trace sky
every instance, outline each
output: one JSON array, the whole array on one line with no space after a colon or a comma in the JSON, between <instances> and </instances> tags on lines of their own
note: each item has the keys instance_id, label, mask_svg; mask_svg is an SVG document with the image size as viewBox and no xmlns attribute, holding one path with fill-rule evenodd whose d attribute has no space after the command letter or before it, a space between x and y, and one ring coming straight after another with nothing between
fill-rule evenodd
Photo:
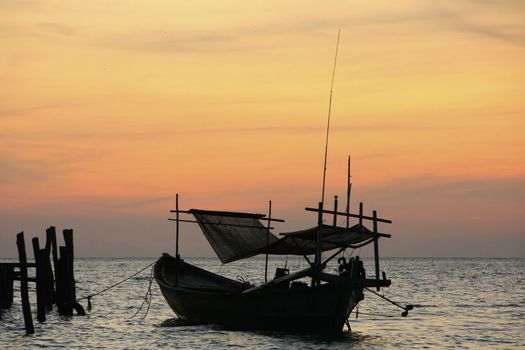
<instances>
[{"instance_id":1,"label":"sky","mask_svg":"<svg viewBox=\"0 0 525 350\"><path fill-rule=\"evenodd\" d=\"M380 225L379 230L393 235L379 245L384 256L525 257L525 1L190 1L0 1L0 257L16 256L15 234L19 232L43 238L47 227L74 228L77 256L155 256L174 251L174 224L168 220L179 192L181 209L195 208L266 213L272 199L272 216L287 220L275 227L274 234L316 225L317 215L303 210L320 202L326 121L337 33L341 31L333 94L327 172L326 206L331 207L334 194L345 202L348 155L352 156L352 212L363 202L366 214L376 209L379 216L393 220L393 225ZM195 225L183 224L180 249L183 256L213 256L213 252Z\"/></svg>"}]
</instances>

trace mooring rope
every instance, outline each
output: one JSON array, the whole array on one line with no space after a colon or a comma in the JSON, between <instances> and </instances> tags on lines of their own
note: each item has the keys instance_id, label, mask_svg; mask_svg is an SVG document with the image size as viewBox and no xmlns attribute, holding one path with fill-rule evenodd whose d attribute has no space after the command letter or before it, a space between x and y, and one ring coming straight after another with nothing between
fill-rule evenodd
<instances>
[{"instance_id":1,"label":"mooring rope","mask_svg":"<svg viewBox=\"0 0 525 350\"><path fill-rule=\"evenodd\" d=\"M125 282L134 277L148 268L155 264L155 262L150 263L152 264L147 265L147 266L122 280L110 286L109 286L102 290L78 299L77 301L82 301L80 300L88 299L88 309L90 305L90 301L92 297L97 296L121 284ZM150 286L151 284L151 279L150 281Z\"/></svg>"},{"instance_id":2,"label":"mooring rope","mask_svg":"<svg viewBox=\"0 0 525 350\"><path fill-rule=\"evenodd\" d=\"M146 302L148 305L146 311L142 319L145 319L149 311L150 306L151 304L152 296L151 289L153 278L153 273L154 269L152 266L151 270L149 284L146 294L142 303L138 309L133 316L129 317L129 319L131 319L135 317L141 310Z\"/></svg>"},{"instance_id":3,"label":"mooring rope","mask_svg":"<svg viewBox=\"0 0 525 350\"><path fill-rule=\"evenodd\" d=\"M366 290L387 301L396 306L400 308L405 311L401 314L403 316L401 317L406 317L408 315L408 311L412 310L414 307L413 305L409 305L403 306L386 297L385 296L378 293L367 287L365 287Z\"/></svg>"}]
</instances>

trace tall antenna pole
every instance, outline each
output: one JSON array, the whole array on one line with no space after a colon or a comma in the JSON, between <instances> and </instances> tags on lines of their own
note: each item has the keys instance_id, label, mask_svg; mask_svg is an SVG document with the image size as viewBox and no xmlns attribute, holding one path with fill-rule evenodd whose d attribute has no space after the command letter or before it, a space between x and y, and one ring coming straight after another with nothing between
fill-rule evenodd
<instances>
[{"instance_id":1,"label":"tall antenna pole","mask_svg":"<svg viewBox=\"0 0 525 350\"><path fill-rule=\"evenodd\" d=\"M331 83L330 96L329 101L328 118L326 132L324 159L323 181L322 188L322 196L321 201L324 206L325 190L326 175L327 165L327 161L328 145L330 125L331 109L332 102L333 88L337 58L339 42L340 34L340 30L339 28L337 40L336 49L334 60L333 71Z\"/></svg>"}]
</instances>

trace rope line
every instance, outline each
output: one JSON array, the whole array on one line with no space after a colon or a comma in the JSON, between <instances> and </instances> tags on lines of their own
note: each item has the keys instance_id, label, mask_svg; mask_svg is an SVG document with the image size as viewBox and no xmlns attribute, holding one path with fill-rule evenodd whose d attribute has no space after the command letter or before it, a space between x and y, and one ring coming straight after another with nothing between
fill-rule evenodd
<instances>
[{"instance_id":1,"label":"rope line","mask_svg":"<svg viewBox=\"0 0 525 350\"><path fill-rule=\"evenodd\" d=\"M145 296L143 301L141 305L138 309L133 316L129 317L129 319L131 319L135 317L141 310L146 302L148 306L145 313L142 319L145 319L149 311L151 303L152 298L152 294L151 289L153 278L153 273L154 269L152 266L151 270L150 275L149 285Z\"/></svg>"},{"instance_id":2,"label":"rope line","mask_svg":"<svg viewBox=\"0 0 525 350\"><path fill-rule=\"evenodd\" d=\"M77 300L78 301L85 300L83 299L88 299L88 300L95 296L97 296L121 284L125 282L134 277L148 268L155 264L155 262L152 262L152 263L148 265L144 268L124 279L100 291L83 297ZM151 279L150 281L150 286L151 284Z\"/></svg>"},{"instance_id":3,"label":"rope line","mask_svg":"<svg viewBox=\"0 0 525 350\"><path fill-rule=\"evenodd\" d=\"M392 300L374 291L367 287L365 287L366 290L385 300L389 302L397 307L398 307L405 311L401 314L404 318L405 317L408 315L408 311L413 310L414 306L413 305L409 305L403 306Z\"/></svg>"}]
</instances>

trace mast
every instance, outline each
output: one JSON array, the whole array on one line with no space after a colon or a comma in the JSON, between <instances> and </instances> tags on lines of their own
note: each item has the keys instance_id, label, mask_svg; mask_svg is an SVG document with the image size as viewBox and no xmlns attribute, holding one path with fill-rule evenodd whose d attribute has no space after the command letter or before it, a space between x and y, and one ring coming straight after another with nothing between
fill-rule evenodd
<instances>
[{"instance_id":1,"label":"mast","mask_svg":"<svg viewBox=\"0 0 525 350\"><path fill-rule=\"evenodd\" d=\"M266 240L266 248L268 248L269 242L269 235L271 220L272 203L270 199L269 204L269 210L267 227ZM265 283L267 283L267 279L268 263L268 252L266 252L265 261Z\"/></svg>"},{"instance_id":2,"label":"mast","mask_svg":"<svg viewBox=\"0 0 525 350\"><path fill-rule=\"evenodd\" d=\"M179 256L179 214L179 195L177 192L176 197L176 257L178 260Z\"/></svg>"},{"instance_id":3,"label":"mast","mask_svg":"<svg viewBox=\"0 0 525 350\"><path fill-rule=\"evenodd\" d=\"M348 156L348 164L347 183L347 193L346 212L347 215L346 220L346 227L349 228L349 220L350 216L348 215L350 212L350 205L351 189L352 185L351 181L351 177L350 166L351 158L352 157Z\"/></svg>"},{"instance_id":4,"label":"mast","mask_svg":"<svg viewBox=\"0 0 525 350\"><path fill-rule=\"evenodd\" d=\"M336 48L333 67L330 92L327 123L325 144L323 173L322 190L321 202L319 202L318 232L317 237L317 247L315 257L315 261L316 265L320 265L322 258L322 234L321 229L324 204L325 193L326 175L327 165L328 145L330 125L331 111L332 100L336 66L338 50L340 35L340 28L338 32ZM319 280L314 283L318 284Z\"/></svg>"},{"instance_id":5,"label":"mast","mask_svg":"<svg viewBox=\"0 0 525 350\"><path fill-rule=\"evenodd\" d=\"M179 224L180 220L179 215L180 215L179 206L179 195L177 192L176 197L176 256L175 254L176 262L176 267L175 282L175 286L178 286L178 268L180 260L179 249Z\"/></svg>"}]
</instances>

